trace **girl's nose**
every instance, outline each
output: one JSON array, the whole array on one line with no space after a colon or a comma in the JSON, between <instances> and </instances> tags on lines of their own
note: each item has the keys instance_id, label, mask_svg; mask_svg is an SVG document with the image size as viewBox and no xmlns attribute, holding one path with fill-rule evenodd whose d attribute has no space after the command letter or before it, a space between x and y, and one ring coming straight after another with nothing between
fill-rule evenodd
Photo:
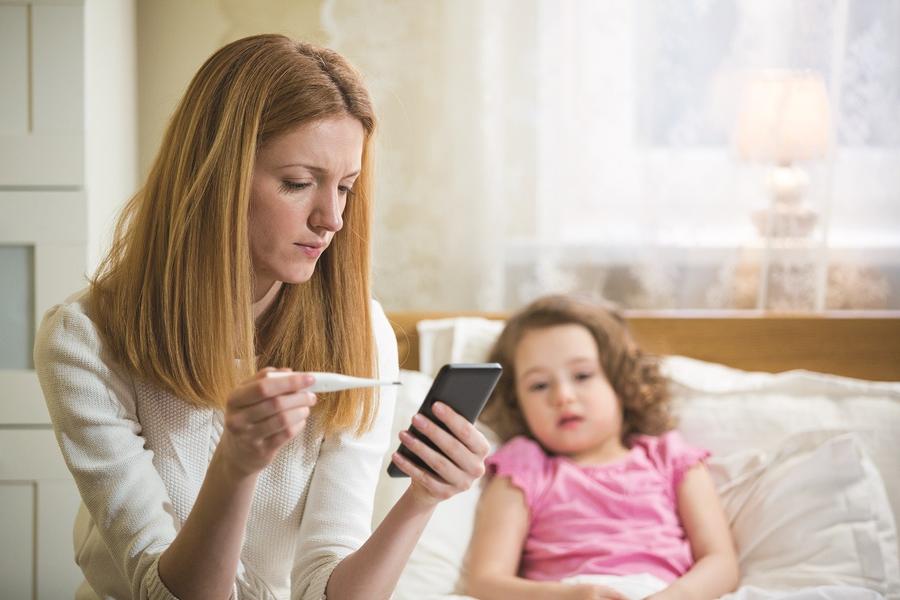
<instances>
[{"instance_id":1,"label":"girl's nose","mask_svg":"<svg viewBox=\"0 0 900 600\"><path fill-rule=\"evenodd\" d=\"M553 388L552 400L555 406L562 407L571 403L575 400L574 389L568 382L562 381L563 382L556 383Z\"/></svg>"}]
</instances>

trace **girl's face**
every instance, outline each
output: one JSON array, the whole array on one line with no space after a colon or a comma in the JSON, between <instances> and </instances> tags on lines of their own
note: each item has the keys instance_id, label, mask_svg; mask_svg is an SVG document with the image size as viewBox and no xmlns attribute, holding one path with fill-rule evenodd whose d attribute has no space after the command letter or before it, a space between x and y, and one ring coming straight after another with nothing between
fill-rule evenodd
<instances>
[{"instance_id":1,"label":"girl's face","mask_svg":"<svg viewBox=\"0 0 900 600\"><path fill-rule=\"evenodd\" d=\"M271 140L259 149L252 177L249 222L251 255L256 282L255 298L259 299L275 282L300 283L310 280L317 261L343 224L342 217L349 193L360 171L364 137L363 125L353 117L342 115L307 123Z\"/></svg>"},{"instance_id":2,"label":"girl's face","mask_svg":"<svg viewBox=\"0 0 900 600\"><path fill-rule=\"evenodd\" d=\"M527 425L534 436L549 452L568 456L577 462L603 462L617 457L626 452L621 442L622 411L617 397L601 367L597 345L588 329L578 324L565 324L526 331L517 347L514 356L516 394Z\"/></svg>"}]
</instances>

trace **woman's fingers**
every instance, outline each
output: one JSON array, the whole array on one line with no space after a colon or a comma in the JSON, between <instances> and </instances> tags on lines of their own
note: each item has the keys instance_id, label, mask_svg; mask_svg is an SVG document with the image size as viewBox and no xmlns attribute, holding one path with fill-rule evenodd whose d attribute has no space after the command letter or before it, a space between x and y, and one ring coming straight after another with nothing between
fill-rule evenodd
<instances>
[{"instance_id":1,"label":"woman's fingers","mask_svg":"<svg viewBox=\"0 0 900 600\"><path fill-rule=\"evenodd\" d=\"M304 428L312 406L316 403L316 395L306 390L314 381L312 376L301 373L293 373L288 369L280 369L290 374L283 377L268 377L268 373L277 370L267 368L259 371L255 376L239 385L229 396L225 408L225 433L220 444L227 459L244 472L249 473L258 472L267 466L281 447L295 436Z\"/></svg>"},{"instance_id":2,"label":"woman's fingers","mask_svg":"<svg viewBox=\"0 0 900 600\"><path fill-rule=\"evenodd\" d=\"M291 425L297 415L303 415L304 420L309 413L309 409L316 404L316 395L310 392L298 392L271 398L267 398L245 409L233 412L226 416L226 426L235 434L260 438L267 437Z\"/></svg>"},{"instance_id":3,"label":"woman's fingers","mask_svg":"<svg viewBox=\"0 0 900 600\"><path fill-rule=\"evenodd\" d=\"M457 413L452 408L441 402L435 402L432 407L432 411L438 419L444 423L453 435L458 440L479 457L484 458L488 454L490 447L485 437L466 419Z\"/></svg>"},{"instance_id":4,"label":"woman's fingers","mask_svg":"<svg viewBox=\"0 0 900 600\"><path fill-rule=\"evenodd\" d=\"M310 407L315 405L317 401L317 395L311 392L301 391L269 398L266 398L256 403L245 408L238 413L240 420L248 425L253 425L263 421L281 412L293 409L297 407L304 406Z\"/></svg>"},{"instance_id":5,"label":"woman's fingers","mask_svg":"<svg viewBox=\"0 0 900 600\"><path fill-rule=\"evenodd\" d=\"M309 415L310 409L308 406L300 406L295 408L277 413L264 420L253 425L254 434L265 439L270 438L280 433L286 432L291 437L300 431L304 426Z\"/></svg>"},{"instance_id":6,"label":"woman's fingers","mask_svg":"<svg viewBox=\"0 0 900 600\"><path fill-rule=\"evenodd\" d=\"M259 379L267 376L271 372L280 372L289 371L290 369L285 368L265 367L259 370L251 379L252 380Z\"/></svg>"},{"instance_id":7,"label":"woman's fingers","mask_svg":"<svg viewBox=\"0 0 900 600\"><path fill-rule=\"evenodd\" d=\"M291 428L296 425L305 423L309 415L309 405L297 405L286 409L273 413L264 419L248 425L244 430L244 434L254 438L261 439L269 437L277 433Z\"/></svg>"},{"instance_id":8,"label":"woman's fingers","mask_svg":"<svg viewBox=\"0 0 900 600\"><path fill-rule=\"evenodd\" d=\"M436 424L425 417L417 414L413 419L413 427L432 441L455 465L473 478L479 478L484 472L483 457L472 451L468 446ZM472 425L463 419L466 425L473 430L476 436L481 435ZM432 452L440 458L440 454L425 445ZM422 455L423 461L427 458Z\"/></svg>"},{"instance_id":9,"label":"woman's fingers","mask_svg":"<svg viewBox=\"0 0 900 600\"><path fill-rule=\"evenodd\" d=\"M285 377L272 378L265 375L276 369L266 368L236 389L229 398L226 413L225 423L228 430L250 447L261 450L273 444L277 446L294 436L303 428L312 406L316 404L316 394L302 390L313 382L312 376L300 373Z\"/></svg>"},{"instance_id":10,"label":"woman's fingers","mask_svg":"<svg viewBox=\"0 0 900 600\"><path fill-rule=\"evenodd\" d=\"M237 410L253 405L264 399L286 394L294 393L312 385L314 378L308 374L298 373L285 377L267 377L262 375L265 369L254 378L237 387L229 397L228 402L228 407Z\"/></svg>"},{"instance_id":11,"label":"woman's fingers","mask_svg":"<svg viewBox=\"0 0 900 600\"><path fill-rule=\"evenodd\" d=\"M448 458L436 451L407 431L401 431L399 435L402 444L432 469L443 482L460 489L465 489L475 477L469 476Z\"/></svg>"},{"instance_id":12,"label":"woman's fingers","mask_svg":"<svg viewBox=\"0 0 900 600\"><path fill-rule=\"evenodd\" d=\"M453 433L449 433L440 426L421 415L416 415L413 419L413 427L437 447L439 451L408 431L400 432L400 439L404 446L417 456L437 474L442 483L449 484L456 491L468 489L472 482L484 474L484 459L490 447L484 437L472 424L443 404L437 403L432 407L435 415L442 420ZM433 479L432 475L410 463L414 467Z\"/></svg>"},{"instance_id":13,"label":"woman's fingers","mask_svg":"<svg viewBox=\"0 0 900 600\"><path fill-rule=\"evenodd\" d=\"M435 476L418 466L398 452L395 452L392 456L392 460L398 467L403 472L411 478L413 482L425 489L430 496L437 499L446 499L454 495L459 490L448 484L436 478Z\"/></svg>"}]
</instances>

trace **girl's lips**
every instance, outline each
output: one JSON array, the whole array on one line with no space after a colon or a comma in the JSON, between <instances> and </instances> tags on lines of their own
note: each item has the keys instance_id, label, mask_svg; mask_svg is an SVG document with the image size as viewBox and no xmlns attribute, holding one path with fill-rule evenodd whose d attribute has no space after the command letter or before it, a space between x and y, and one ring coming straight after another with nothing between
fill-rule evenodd
<instances>
[{"instance_id":1,"label":"girl's lips","mask_svg":"<svg viewBox=\"0 0 900 600\"><path fill-rule=\"evenodd\" d=\"M560 418L558 422L558 427L565 429L570 429L578 427L582 422L583 418L579 416L571 415L573 416L565 416Z\"/></svg>"}]
</instances>

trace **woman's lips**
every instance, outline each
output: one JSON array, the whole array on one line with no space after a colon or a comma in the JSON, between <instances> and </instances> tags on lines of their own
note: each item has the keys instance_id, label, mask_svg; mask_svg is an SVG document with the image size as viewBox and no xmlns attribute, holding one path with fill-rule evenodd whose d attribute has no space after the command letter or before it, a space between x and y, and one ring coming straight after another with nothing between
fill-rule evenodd
<instances>
[{"instance_id":1,"label":"woman's lips","mask_svg":"<svg viewBox=\"0 0 900 600\"><path fill-rule=\"evenodd\" d=\"M300 248L307 257L312 258L318 258L327 247L323 245L317 246L295 243L294 245Z\"/></svg>"}]
</instances>

